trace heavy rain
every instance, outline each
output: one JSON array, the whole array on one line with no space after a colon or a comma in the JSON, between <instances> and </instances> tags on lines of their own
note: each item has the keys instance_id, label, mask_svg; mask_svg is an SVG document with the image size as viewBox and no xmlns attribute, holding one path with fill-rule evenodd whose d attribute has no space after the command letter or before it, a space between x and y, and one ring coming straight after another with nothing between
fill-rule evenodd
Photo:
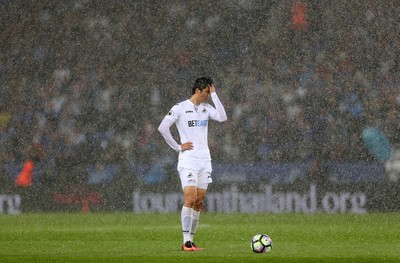
<instances>
[{"instance_id":1,"label":"heavy rain","mask_svg":"<svg viewBox=\"0 0 400 263\"><path fill-rule=\"evenodd\" d=\"M75 212L86 214L107 212L152 213L180 213L184 201L177 168L178 154L169 147L156 128L176 103L190 98L194 81L203 76L212 78L219 97L226 110L228 121L221 123L209 121L208 143L212 159L212 178L203 207L205 213L281 214L286 213L364 214L399 211L400 148L400 55L400 3L394 0L375 1L337 0L233 0L201 1L185 0L157 1L96 1L84 0L62 1L44 0L36 1L2 0L0 4L0 214L9 214ZM176 141L180 144L178 131L173 127L171 131Z\"/></svg>"}]
</instances>

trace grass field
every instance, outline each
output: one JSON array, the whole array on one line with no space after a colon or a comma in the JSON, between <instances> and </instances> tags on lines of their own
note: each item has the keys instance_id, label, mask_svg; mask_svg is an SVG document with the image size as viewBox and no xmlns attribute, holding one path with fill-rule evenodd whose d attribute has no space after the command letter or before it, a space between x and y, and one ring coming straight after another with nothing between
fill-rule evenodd
<instances>
[{"instance_id":1,"label":"grass field","mask_svg":"<svg viewBox=\"0 0 400 263\"><path fill-rule=\"evenodd\" d=\"M86 214L73 213L0 215L0 262L179 262L328 262L400 262L400 213L366 214L359 215L349 214L214 214L204 212L201 216L196 238L197 244L205 247L205 251L181 252L182 237L179 214L92 213ZM267 254L256 254L251 251L249 244L252 235L263 232L269 234L273 241L273 251Z\"/></svg>"}]
</instances>

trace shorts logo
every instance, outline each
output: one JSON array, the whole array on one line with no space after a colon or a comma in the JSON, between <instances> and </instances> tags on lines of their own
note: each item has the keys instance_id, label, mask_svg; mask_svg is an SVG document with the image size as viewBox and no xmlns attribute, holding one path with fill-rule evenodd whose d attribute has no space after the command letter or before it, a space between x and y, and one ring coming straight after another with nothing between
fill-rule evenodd
<instances>
[{"instance_id":1,"label":"shorts logo","mask_svg":"<svg viewBox=\"0 0 400 263\"><path fill-rule=\"evenodd\" d=\"M186 182L191 183L195 183L196 182L192 173L190 173L187 175L188 181Z\"/></svg>"}]
</instances>

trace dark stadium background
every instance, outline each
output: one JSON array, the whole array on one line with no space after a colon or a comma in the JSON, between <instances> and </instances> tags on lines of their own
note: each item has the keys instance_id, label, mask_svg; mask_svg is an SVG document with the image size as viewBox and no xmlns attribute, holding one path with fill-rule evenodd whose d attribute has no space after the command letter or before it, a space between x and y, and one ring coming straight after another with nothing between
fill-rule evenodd
<instances>
[{"instance_id":1,"label":"dark stadium background","mask_svg":"<svg viewBox=\"0 0 400 263\"><path fill-rule=\"evenodd\" d=\"M213 127L209 139L215 169L213 191L217 192L236 184L244 192L259 192L266 183L285 191L307 193L310 184L316 184L322 195L330 191L353 193L359 191L367 193L367 210L400 210L395 198L398 185L398 172L388 175L388 158L381 158L388 150L393 163L399 139L400 73L399 2L392 0L382 1L274 0L196 1L14 1L2 0L0 11L0 194L4 213L16 211L103 210L132 210L132 191L169 193L181 191L175 170L175 156L158 134L157 127L174 102L189 96L193 79L203 75L212 77L227 111L229 120L225 124ZM372 149L363 139L362 135L367 127L377 127L383 134L390 148ZM19 186L14 183L29 159L34 165L32 184Z\"/></svg>"}]
</instances>

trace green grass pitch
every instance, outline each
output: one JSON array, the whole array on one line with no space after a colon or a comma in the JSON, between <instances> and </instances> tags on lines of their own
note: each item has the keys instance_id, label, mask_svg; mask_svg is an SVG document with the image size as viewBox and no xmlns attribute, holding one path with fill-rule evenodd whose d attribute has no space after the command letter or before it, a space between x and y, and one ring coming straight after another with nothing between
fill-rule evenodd
<instances>
[{"instance_id":1,"label":"green grass pitch","mask_svg":"<svg viewBox=\"0 0 400 263\"><path fill-rule=\"evenodd\" d=\"M206 250L186 253L181 251L182 238L179 214L92 213L87 214L73 213L0 215L0 262L179 262L330 262L400 262L400 213L361 214L218 214L205 212L201 214L200 223L195 241ZM265 233L271 236L273 243L272 252L265 254L256 254L251 251L249 243L252 236L257 233Z\"/></svg>"}]
</instances>

